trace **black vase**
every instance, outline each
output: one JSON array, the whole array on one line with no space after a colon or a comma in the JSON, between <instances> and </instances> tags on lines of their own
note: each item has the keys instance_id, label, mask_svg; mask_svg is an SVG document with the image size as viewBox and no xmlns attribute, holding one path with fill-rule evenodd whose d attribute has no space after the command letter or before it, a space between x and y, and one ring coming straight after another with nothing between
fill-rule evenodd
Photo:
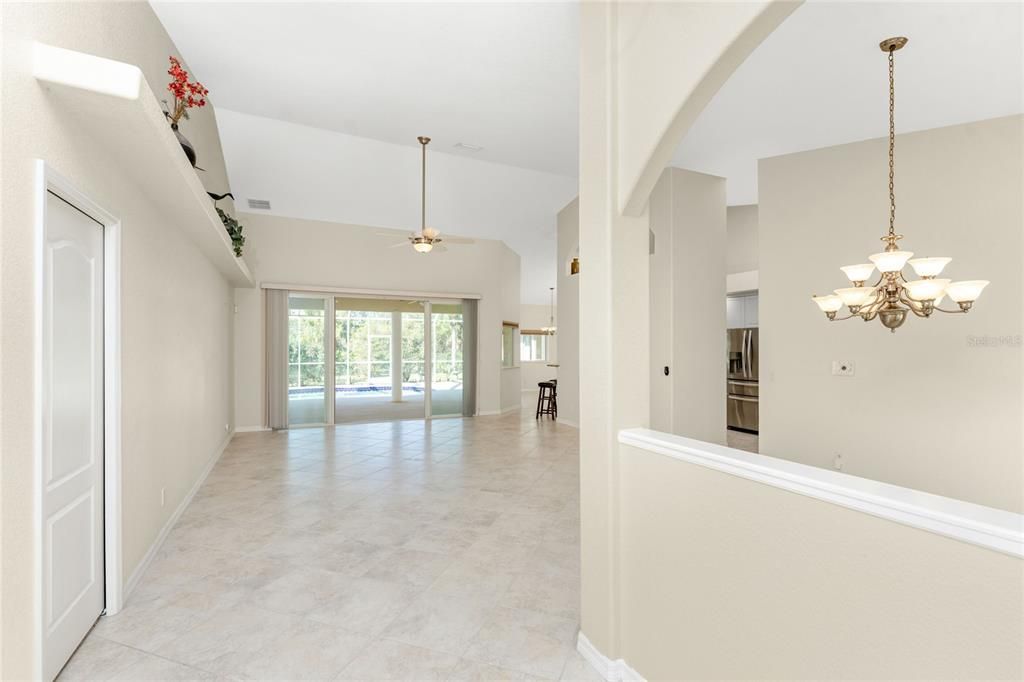
<instances>
[{"instance_id":1,"label":"black vase","mask_svg":"<svg viewBox=\"0 0 1024 682\"><path fill-rule=\"evenodd\" d=\"M171 128L190 163L192 167L196 167L196 153L189 140L180 133L177 123L172 123Z\"/></svg>"}]
</instances>

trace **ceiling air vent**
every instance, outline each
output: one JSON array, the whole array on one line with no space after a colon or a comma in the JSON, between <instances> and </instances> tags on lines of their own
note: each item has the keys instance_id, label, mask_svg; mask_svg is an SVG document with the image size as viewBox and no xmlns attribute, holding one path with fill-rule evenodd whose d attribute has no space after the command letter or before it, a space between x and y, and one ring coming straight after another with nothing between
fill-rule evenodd
<instances>
[{"instance_id":1,"label":"ceiling air vent","mask_svg":"<svg viewBox=\"0 0 1024 682\"><path fill-rule=\"evenodd\" d=\"M459 142L452 146L458 149L473 152L478 152L483 150L482 146L475 145L469 143Z\"/></svg>"},{"instance_id":2,"label":"ceiling air vent","mask_svg":"<svg viewBox=\"0 0 1024 682\"><path fill-rule=\"evenodd\" d=\"M271 207L269 200L257 199L248 199L248 206L250 209L269 210Z\"/></svg>"}]
</instances>

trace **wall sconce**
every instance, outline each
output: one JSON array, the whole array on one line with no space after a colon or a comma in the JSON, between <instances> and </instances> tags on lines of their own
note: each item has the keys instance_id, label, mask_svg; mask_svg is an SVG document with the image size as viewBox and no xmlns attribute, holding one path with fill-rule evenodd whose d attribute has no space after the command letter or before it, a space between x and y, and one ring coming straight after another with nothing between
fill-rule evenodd
<instances>
[{"instance_id":1,"label":"wall sconce","mask_svg":"<svg viewBox=\"0 0 1024 682\"><path fill-rule=\"evenodd\" d=\"M575 275L579 274L580 270L580 265L578 257L574 257L571 262L570 267L570 275Z\"/></svg>"}]
</instances>

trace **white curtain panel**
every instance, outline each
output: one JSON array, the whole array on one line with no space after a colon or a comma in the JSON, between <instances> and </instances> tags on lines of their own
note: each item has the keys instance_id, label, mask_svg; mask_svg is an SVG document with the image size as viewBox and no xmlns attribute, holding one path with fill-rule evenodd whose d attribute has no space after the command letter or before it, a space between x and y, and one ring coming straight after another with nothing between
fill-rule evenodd
<instances>
[{"instance_id":1,"label":"white curtain panel","mask_svg":"<svg viewBox=\"0 0 1024 682\"><path fill-rule=\"evenodd\" d=\"M474 299L463 299L462 303L463 325L463 368L462 413L464 417L471 417L476 415L477 344L478 331L477 312L478 301Z\"/></svg>"},{"instance_id":2,"label":"white curtain panel","mask_svg":"<svg viewBox=\"0 0 1024 682\"><path fill-rule=\"evenodd\" d=\"M288 290L266 289L266 327L267 405L268 409L267 424L271 429L285 429L288 425L288 383L287 379L288 367Z\"/></svg>"}]
</instances>

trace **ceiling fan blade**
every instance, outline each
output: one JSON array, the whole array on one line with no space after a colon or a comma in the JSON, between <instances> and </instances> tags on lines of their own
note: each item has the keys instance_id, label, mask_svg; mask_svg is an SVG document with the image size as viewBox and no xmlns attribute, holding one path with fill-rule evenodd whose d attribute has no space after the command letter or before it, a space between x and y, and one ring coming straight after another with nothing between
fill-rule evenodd
<instances>
[{"instance_id":1,"label":"ceiling fan blade","mask_svg":"<svg viewBox=\"0 0 1024 682\"><path fill-rule=\"evenodd\" d=\"M405 247L409 246L410 243L408 241L404 241L392 245L387 248L398 248Z\"/></svg>"},{"instance_id":2,"label":"ceiling fan blade","mask_svg":"<svg viewBox=\"0 0 1024 682\"><path fill-rule=\"evenodd\" d=\"M468 238L450 237L445 237L444 240L446 243L455 244L475 244L476 240Z\"/></svg>"},{"instance_id":3,"label":"ceiling fan blade","mask_svg":"<svg viewBox=\"0 0 1024 682\"><path fill-rule=\"evenodd\" d=\"M432 252L445 252L449 250L443 245L434 245L431 251Z\"/></svg>"}]
</instances>

